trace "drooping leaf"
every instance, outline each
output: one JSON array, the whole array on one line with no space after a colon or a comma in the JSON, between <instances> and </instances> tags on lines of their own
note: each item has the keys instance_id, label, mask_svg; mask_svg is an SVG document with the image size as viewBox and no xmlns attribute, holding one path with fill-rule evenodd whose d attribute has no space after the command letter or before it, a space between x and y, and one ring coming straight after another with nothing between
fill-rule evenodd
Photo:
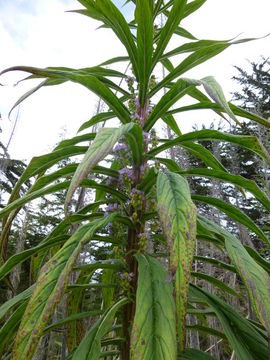
<instances>
[{"instance_id":1,"label":"drooping leaf","mask_svg":"<svg viewBox=\"0 0 270 360\"><path fill-rule=\"evenodd\" d=\"M216 169L215 170L203 168L198 168L196 169L189 169L186 171L180 173L184 176L196 176L210 178L218 179L235 185L251 193L260 203L264 205L267 210L270 211L270 201L265 192L260 189L256 183L252 180L247 179L240 175L236 175Z\"/></svg>"},{"instance_id":2,"label":"drooping leaf","mask_svg":"<svg viewBox=\"0 0 270 360\"><path fill-rule=\"evenodd\" d=\"M176 342L175 319L175 310L173 298L173 292L172 285L166 281L166 274L161 264L155 259L146 255L141 254L136 256L138 263L139 276L138 279L138 285L136 297L136 311L132 330L131 341L131 360L148 360L153 359L174 360L176 357Z\"/></svg>"},{"instance_id":3,"label":"drooping leaf","mask_svg":"<svg viewBox=\"0 0 270 360\"><path fill-rule=\"evenodd\" d=\"M66 211L69 203L76 188L80 185L82 181L93 167L98 164L99 161L104 159L112 149L115 144L120 138L123 135L128 132L133 128L134 124L130 123L122 126L119 128L104 128L100 130L94 141L89 148L82 161L78 167L71 181L71 183L66 196L65 207Z\"/></svg>"},{"instance_id":4,"label":"drooping leaf","mask_svg":"<svg viewBox=\"0 0 270 360\"><path fill-rule=\"evenodd\" d=\"M0 319L1 319L15 306L17 306L26 300L30 298L35 287L35 285L32 285L32 286L23 291L19 294L10 299L0 306Z\"/></svg>"},{"instance_id":5,"label":"drooping leaf","mask_svg":"<svg viewBox=\"0 0 270 360\"><path fill-rule=\"evenodd\" d=\"M182 27L178 26L175 31L175 35L176 34L182 37L187 38L191 40L197 40L197 38L188 31Z\"/></svg>"},{"instance_id":6,"label":"drooping leaf","mask_svg":"<svg viewBox=\"0 0 270 360\"><path fill-rule=\"evenodd\" d=\"M129 112L125 106L118 98L110 89L107 85L109 80L104 78L105 84L100 80L100 76L98 77L81 72L74 69L68 70L60 70L52 68L41 69L32 67L21 66L19 67L14 67L6 69L2 73L19 70L29 72L33 74L37 77L43 78L47 78L66 81L70 81L81 84L104 100L105 103L114 111L115 115L119 118L122 123L127 123L130 121L129 116Z\"/></svg>"},{"instance_id":7,"label":"drooping leaf","mask_svg":"<svg viewBox=\"0 0 270 360\"><path fill-rule=\"evenodd\" d=\"M241 295L237 293L237 292L220 280L212 276L199 272L192 272L191 275L199 279L202 279L212 284L227 293L236 297L238 297Z\"/></svg>"},{"instance_id":8,"label":"drooping leaf","mask_svg":"<svg viewBox=\"0 0 270 360\"><path fill-rule=\"evenodd\" d=\"M116 312L124 305L128 302L128 298L122 298L108 309L94 325L85 336L75 352L72 357L72 360L98 360L100 356L101 344L101 340L107 331L112 322Z\"/></svg>"},{"instance_id":9,"label":"drooping leaf","mask_svg":"<svg viewBox=\"0 0 270 360\"><path fill-rule=\"evenodd\" d=\"M226 100L225 96L221 87L214 77L210 76L209 76L207 77L206 77L201 80L201 84L204 86L205 90L210 97L222 108L223 108L226 113L238 124L240 124L239 122L230 108Z\"/></svg>"},{"instance_id":10,"label":"drooping leaf","mask_svg":"<svg viewBox=\"0 0 270 360\"><path fill-rule=\"evenodd\" d=\"M168 111L169 114L174 114L187 111L191 111L205 109L212 109L216 111L220 112L224 111L219 105L208 100L204 98L203 99L203 100L198 103L192 104L193 105L188 105ZM269 120L263 118L242 108L230 103L228 103L230 108L233 112L236 115L253 121L263 125L269 128L270 124ZM192 92L190 92L189 95L192 95Z\"/></svg>"},{"instance_id":11,"label":"drooping leaf","mask_svg":"<svg viewBox=\"0 0 270 360\"><path fill-rule=\"evenodd\" d=\"M13 360L26 360L31 359L44 329L54 310L56 305L61 299L67 286L68 278L77 257L83 245L90 240L94 233L100 228L107 225L113 218L113 214L104 219L93 221L92 223L84 225L77 230L64 245L43 267L40 272L35 289L22 319L16 338L15 344L13 350Z\"/></svg>"},{"instance_id":12,"label":"drooping leaf","mask_svg":"<svg viewBox=\"0 0 270 360\"><path fill-rule=\"evenodd\" d=\"M207 129L205 130L200 130L188 133L185 134L175 139L171 140L163 140L164 144L150 151L149 154L153 156L171 147L171 146L176 145L184 141L195 141L216 140L230 142L247 149L255 153L261 157L269 163L270 163L270 156L265 148L255 136L248 136L236 135L223 132L216 130Z\"/></svg>"},{"instance_id":13,"label":"drooping leaf","mask_svg":"<svg viewBox=\"0 0 270 360\"><path fill-rule=\"evenodd\" d=\"M213 197L201 195L195 195L195 194L191 196L193 200L196 201L202 202L213 206L217 208L224 213L229 217L234 220L244 225L259 236L261 239L270 245L270 242L268 238L265 234L260 228L260 227L256 225L250 217L249 217L243 212L237 208L230 204L229 204L222 200Z\"/></svg>"},{"instance_id":14,"label":"drooping leaf","mask_svg":"<svg viewBox=\"0 0 270 360\"><path fill-rule=\"evenodd\" d=\"M250 256L243 246L239 240L235 238L228 232L228 233L225 239L225 245L228 252L230 258L234 264L238 271L245 284L253 307L258 317L267 330L268 336L270 339L270 277L268 273Z\"/></svg>"},{"instance_id":15,"label":"drooping leaf","mask_svg":"<svg viewBox=\"0 0 270 360\"><path fill-rule=\"evenodd\" d=\"M190 296L196 298L201 301L204 300L206 304L212 307L216 314L223 328L225 334L232 348L235 352L238 359L241 360L263 360L268 358L268 350L267 341L255 327L248 320L236 313L234 309L221 300L216 296L211 294L205 290L190 284Z\"/></svg>"},{"instance_id":16,"label":"drooping leaf","mask_svg":"<svg viewBox=\"0 0 270 360\"><path fill-rule=\"evenodd\" d=\"M175 277L175 288L177 319L177 325L178 335L181 351L185 347L184 343L185 333L185 320L187 301L189 282L192 264L196 233L196 208L192 202L190 195L188 184L183 177L177 174L168 172L164 174L160 173L157 180L157 188L158 212L162 226L164 235L166 239L169 252L169 267L172 277Z\"/></svg>"},{"instance_id":17,"label":"drooping leaf","mask_svg":"<svg viewBox=\"0 0 270 360\"><path fill-rule=\"evenodd\" d=\"M72 321L68 323L67 330L67 345L69 352L72 352L80 343L85 335L85 331L82 322L82 320L77 318ZM74 318L76 314L82 313L82 305L84 293L84 289L77 288L79 289L74 289L68 294L67 301L67 318ZM89 271L82 270L75 284L81 284L89 282L95 270Z\"/></svg>"},{"instance_id":18,"label":"drooping leaf","mask_svg":"<svg viewBox=\"0 0 270 360\"><path fill-rule=\"evenodd\" d=\"M182 134L179 128L177 123L174 118L171 114L167 114L169 115L164 115L162 118L163 121L174 131L176 135L181 136Z\"/></svg>"},{"instance_id":19,"label":"drooping leaf","mask_svg":"<svg viewBox=\"0 0 270 360\"><path fill-rule=\"evenodd\" d=\"M3 355L5 349L11 341L13 341L16 334L17 329L21 319L25 311L28 301L29 300L26 300L20 305L18 307L9 317L8 319L3 325L0 330L0 352L1 360Z\"/></svg>"},{"instance_id":20,"label":"drooping leaf","mask_svg":"<svg viewBox=\"0 0 270 360\"><path fill-rule=\"evenodd\" d=\"M177 358L179 360L215 360L213 357L206 353L202 351L195 349L186 349L184 353L179 354Z\"/></svg>"}]
</instances>

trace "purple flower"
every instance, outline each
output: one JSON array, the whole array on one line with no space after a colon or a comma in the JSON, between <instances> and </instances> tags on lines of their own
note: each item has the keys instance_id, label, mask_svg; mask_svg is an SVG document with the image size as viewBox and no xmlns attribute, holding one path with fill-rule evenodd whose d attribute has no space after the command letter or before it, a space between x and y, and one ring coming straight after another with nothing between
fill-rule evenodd
<instances>
[{"instance_id":1,"label":"purple flower","mask_svg":"<svg viewBox=\"0 0 270 360\"><path fill-rule=\"evenodd\" d=\"M121 151L121 150L125 150L126 148L126 144L122 143L115 145L115 147L113 149L114 152Z\"/></svg>"},{"instance_id":2,"label":"purple flower","mask_svg":"<svg viewBox=\"0 0 270 360\"><path fill-rule=\"evenodd\" d=\"M132 188L131 191L132 194L135 194L136 193L136 189L134 188Z\"/></svg>"},{"instance_id":3,"label":"purple flower","mask_svg":"<svg viewBox=\"0 0 270 360\"><path fill-rule=\"evenodd\" d=\"M132 280L134 277L134 273L132 272L128 274L128 280L131 281L132 281Z\"/></svg>"},{"instance_id":4,"label":"purple flower","mask_svg":"<svg viewBox=\"0 0 270 360\"><path fill-rule=\"evenodd\" d=\"M119 178L121 182L122 180L124 175L125 175L129 178L131 179L133 178L133 174L132 169L124 168L119 170L120 177Z\"/></svg>"},{"instance_id":5,"label":"purple flower","mask_svg":"<svg viewBox=\"0 0 270 360\"><path fill-rule=\"evenodd\" d=\"M106 181L106 185L109 186L110 186L112 182L112 178L110 177L108 177Z\"/></svg>"},{"instance_id":6,"label":"purple flower","mask_svg":"<svg viewBox=\"0 0 270 360\"><path fill-rule=\"evenodd\" d=\"M121 273L120 276L120 277L123 281L125 278L125 274Z\"/></svg>"},{"instance_id":7,"label":"purple flower","mask_svg":"<svg viewBox=\"0 0 270 360\"><path fill-rule=\"evenodd\" d=\"M139 101L138 97L135 97L134 101L137 108L139 105Z\"/></svg>"},{"instance_id":8,"label":"purple flower","mask_svg":"<svg viewBox=\"0 0 270 360\"><path fill-rule=\"evenodd\" d=\"M150 138L150 134L147 132L143 131L143 138L146 140Z\"/></svg>"}]
</instances>

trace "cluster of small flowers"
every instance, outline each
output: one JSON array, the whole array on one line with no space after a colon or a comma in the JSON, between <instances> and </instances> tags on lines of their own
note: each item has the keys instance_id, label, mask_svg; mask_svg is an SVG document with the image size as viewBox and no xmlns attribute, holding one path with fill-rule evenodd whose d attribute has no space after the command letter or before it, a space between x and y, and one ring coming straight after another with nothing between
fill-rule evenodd
<instances>
[{"instance_id":1,"label":"cluster of small flowers","mask_svg":"<svg viewBox=\"0 0 270 360\"><path fill-rule=\"evenodd\" d=\"M122 150L126 150L127 147L126 144L122 143L119 143L115 145L113 149L113 152L117 152Z\"/></svg>"},{"instance_id":2,"label":"cluster of small flowers","mask_svg":"<svg viewBox=\"0 0 270 360\"><path fill-rule=\"evenodd\" d=\"M132 296L133 290L131 284L130 284L134 277L134 273L131 273L126 272L119 274L119 276L121 280L121 286L126 296L129 298Z\"/></svg>"},{"instance_id":3,"label":"cluster of small flowers","mask_svg":"<svg viewBox=\"0 0 270 360\"><path fill-rule=\"evenodd\" d=\"M144 192L136 189L137 188L132 188L131 191L131 205L137 210L141 210L142 208Z\"/></svg>"},{"instance_id":4,"label":"cluster of small flowers","mask_svg":"<svg viewBox=\"0 0 270 360\"><path fill-rule=\"evenodd\" d=\"M144 233L139 233L138 236L139 241L138 244L139 250L142 251L145 249L147 243L150 239L150 235L148 233L142 232Z\"/></svg>"},{"instance_id":5,"label":"cluster of small flowers","mask_svg":"<svg viewBox=\"0 0 270 360\"><path fill-rule=\"evenodd\" d=\"M112 185L112 183L116 180L112 177L108 177L106 181L106 185L108 186Z\"/></svg>"},{"instance_id":6,"label":"cluster of small flowers","mask_svg":"<svg viewBox=\"0 0 270 360\"><path fill-rule=\"evenodd\" d=\"M134 78L136 77L131 76L127 76L125 80L126 80L128 87L129 91L133 93L134 93L134 86L133 86L136 79Z\"/></svg>"},{"instance_id":7,"label":"cluster of small flowers","mask_svg":"<svg viewBox=\"0 0 270 360\"><path fill-rule=\"evenodd\" d=\"M117 211L118 209L118 204L116 203L112 203L114 204L109 204L105 209L105 216L107 216L110 212Z\"/></svg>"},{"instance_id":8,"label":"cluster of small flowers","mask_svg":"<svg viewBox=\"0 0 270 360\"><path fill-rule=\"evenodd\" d=\"M157 146L159 142L159 138L157 136L155 129L152 129L150 135L152 148L153 148Z\"/></svg>"},{"instance_id":9,"label":"cluster of small flowers","mask_svg":"<svg viewBox=\"0 0 270 360\"><path fill-rule=\"evenodd\" d=\"M143 136L144 142L148 144L150 141L150 133L143 131Z\"/></svg>"},{"instance_id":10,"label":"cluster of small flowers","mask_svg":"<svg viewBox=\"0 0 270 360\"><path fill-rule=\"evenodd\" d=\"M121 181L129 179L129 180L133 180L133 173L132 169L126 168L124 168L119 170L119 175L120 173L119 180Z\"/></svg>"},{"instance_id":11,"label":"cluster of small flowers","mask_svg":"<svg viewBox=\"0 0 270 360\"><path fill-rule=\"evenodd\" d=\"M130 282L132 281L134 277L134 273L133 272L129 273L125 272L126 273L121 273L120 276L121 279L124 280L128 280Z\"/></svg>"},{"instance_id":12,"label":"cluster of small flowers","mask_svg":"<svg viewBox=\"0 0 270 360\"><path fill-rule=\"evenodd\" d=\"M156 81L155 75L152 75L149 82L149 89L151 90L155 87L157 82Z\"/></svg>"}]
</instances>

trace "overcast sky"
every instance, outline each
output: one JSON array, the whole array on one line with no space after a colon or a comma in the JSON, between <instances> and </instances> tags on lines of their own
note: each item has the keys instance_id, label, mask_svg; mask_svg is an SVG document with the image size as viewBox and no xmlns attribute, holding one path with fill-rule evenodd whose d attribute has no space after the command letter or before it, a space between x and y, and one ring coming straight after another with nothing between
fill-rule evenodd
<instances>
[{"instance_id":1,"label":"overcast sky","mask_svg":"<svg viewBox=\"0 0 270 360\"><path fill-rule=\"evenodd\" d=\"M27 65L40 67L55 66L64 66L77 68L96 65L109 58L125 54L124 49L110 30L96 30L99 23L80 15L65 12L69 10L80 8L80 4L73 0L0 0L0 42L1 46L0 69L16 65ZM18 125L9 149L12 158L27 159L48 151L59 140L59 136L66 127L68 136L73 136L82 122L88 120L94 112L97 100L89 91L80 86L69 83L65 85L43 89L24 102L20 107ZM260 37L270 32L269 20L270 0L257 0L255 6L253 0L208 0L202 8L183 22L184 27L200 39L228 39L242 33L240 37ZM212 75L220 82L228 99L230 98L230 92L236 88L236 84L231 81L231 77L236 74L233 65L248 68L247 59L258 62L261 54L268 58L270 47L270 37L263 39L232 47L185 76L196 78ZM21 72L2 76L0 82L6 86L0 87L0 110L2 117L0 124L2 129L1 140L6 144L10 135L16 113L14 110L10 122L7 115L11 107L21 94L33 87L36 83L32 81L27 81L15 87L12 85L24 76ZM194 121L200 124L209 120L209 113L204 112L191 116L181 117L178 125L186 132ZM132 15L130 6L124 12L129 19ZM181 40L178 36L172 45L179 46ZM117 5L123 4L118 0Z\"/></svg>"}]
</instances>

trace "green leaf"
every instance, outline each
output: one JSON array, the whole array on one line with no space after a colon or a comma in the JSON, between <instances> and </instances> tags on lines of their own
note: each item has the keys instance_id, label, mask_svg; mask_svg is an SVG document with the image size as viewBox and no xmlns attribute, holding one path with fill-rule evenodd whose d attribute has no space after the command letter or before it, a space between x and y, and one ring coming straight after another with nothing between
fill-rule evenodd
<instances>
[{"instance_id":1,"label":"green leaf","mask_svg":"<svg viewBox=\"0 0 270 360\"><path fill-rule=\"evenodd\" d=\"M112 64L118 62L124 62L129 61L129 57L127 56L117 56L119 57L115 57L104 62L100 64L100 66L104 66Z\"/></svg>"},{"instance_id":2,"label":"green leaf","mask_svg":"<svg viewBox=\"0 0 270 360\"><path fill-rule=\"evenodd\" d=\"M270 277L268 273L250 256L243 246L240 241L228 233L225 239L225 245L228 252L230 258L234 264L238 271L245 285L247 290L253 307L258 317L267 330L268 336L270 339Z\"/></svg>"},{"instance_id":3,"label":"green leaf","mask_svg":"<svg viewBox=\"0 0 270 360\"><path fill-rule=\"evenodd\" d=\"M183 18L187 17L191 14L199 9L206 1L207 0L194 0L187 4L184 14L184 16Z\"/></svg>"},{"instance_id":4,"label":"green leaf","mask_svg":"<svg viewBox=\"0 0 270 360\"><path fill-rule=\"evenodd\" d=\"M34 254L42 250L50 248L54 246L62 244L66 239L66 235L62 236L59 236L55 238L50 239L50 241L46 242L30 248L19 253L15 254L9 258L7 260L0 268L0 280L1 280L18 264L24 261L30 257Z\"/></svg>"},{"instance_id":5,"label":"green leaf","mask_svg":"<svg viewBox=\"0 0 270 360\"><path fill-rule=\"evenodd\" d=\"M103 287L102 290L102 297L103 301L102 306L103 309L108 309L106 308L110 307L113 302L114 292L115 291L114 287ZM113 284L115 283L115 273L114 269L104 269L102 275L102 281L101 285L108 284L108 283Z\"/></svg>"},{"instance_id":6,"label":"green leaf","mask_svg":"<svg viewBox=\"0 0 270 360\"><path fill-rule=\"evenodd\" d=\"M190 105L185 106L168 111L168 114L173 114L187 111L191 111L205 109L212 109L219 112L223 112L224 111L218 104L210 102L210 101L204 98L200 103L197 103ZM270 124L269 120L263 118L246 110L234 105L230 103L228 103L230 108L233 112L236 115L253 121L263 125L269 128ZM188 94L192 96L192 91Z\"/></svg>"},{"instance_id":7,"label":"green leaf","mask_svg":"<svg viewBox=\"0 0 270 360\"><path fill-rule=\"evenodd\" d=\"M68 81L72 81L80 84L84 86L90 90L103 99L110 108L114 111L115 115L119 118L122 123L127 123L130 121L129 116L129 112L125 106L109 88L109 87L105 85L109 83L107 79L105 84L101 81L100 82L101 77L99 76L98 78L85 72L78 70L73 69L63 70L58 70L51 68L41 69L32 67L20 66L6 69L2 73L19 70L29 72L35 75L35 77L45 77L59 80Z\"/></svg>"},{"instance_id":8,"label":"green leaf","mask_svg":"<svg viewBox=\"0 0 270 360\"><path fill-rule=\"evenodd\" d=\"M133 163L137 168L141 165L143 156L143 137L142 128L136 124L134 124L130 131L128 131L125 135L130 147L132 155Z\"/></svg>"},{"instance_id":9,"label":"green leaf","mask_svg":"<svg viewBox=\"0 0 270 360\"><path fill-rule=\"evenodd\" d=\"M227 293L236 297L240 297L240 295L229 286L220 280L214 277L203 273L197 272L191 272L191 275L199 279L202 279L212 284Z\"/></svg>"},{"instance_id":10,"label":"green leaf","mask_svg":"<svg viewBox=\"0 0 270 360\"><path fill-rule=\"evenodd\" d=\"M210 97L234 120L237 124L241 124L239 122L230 108L226 100L225 96L221 87L214 77L210 76L209 76L207 77L206 77L201 80L201 84L203 85L205 90Z\"/></svg>"},{"instance_id":11,"label":"green leaf","mask_svg":"<svg viewBox=\"0 0 270 360\"><path fill-rule=\"evenodd\" d=\"M140 254L136 256L138 263L139 276L138 279L138 285L136 297L136 309L131 338L131 360L148 360L152 359L175 360L176 354L175 310L172 285L167 282L166 275L162 265L155 259L146 255Z\"/></svg>"},{"instance_id":12,"label":"green leaf","mask_svg":"<svg viewBox=\"0 0 270 360\"><path fill-rule=\"evenodd\" d=\"M9 199L9 203L13 202L18 196L21 187L23 183L24 183L32 177L43 172L48 169L54 165L58 162L71 156L74 156L82 154L87 150L87 146L70 146L41 156L32 158L32 159L20 178L16 184ZM31 187L30 190L31 192Z\"/></svg>"},{"instance_id":13,"label":"green leaf","mask_svg":"<svg viewBox=\"0 0 270 360\"><path fill-rule=\"evenodd\" d=\"M197 176L201 177L212 178L222 180L228 183L234 184L236 186L246 190L250 192L260 203L264 205L267 210L270 211L270 201L266 193L261 190L256 183L252 180L247 179L239 175L235 175L222 171L203 168L198 168L196 169L188 169L187 171L181 172L181 175L186 176Z\"/></svg>"},{"instance_id":14,"label":"green leaf","mask_svg":"<svg viewBox=\"0 0 270 360\"><path fill-rule=\"evenodd\" d=\"M185 38L187 38L191 40L197 40L197 38L188 31L182 27L177 27L175 31L175 34Z\"/></svg>"},{"instance_id":15,"label":"green leaf","mask_svg":"<svg viewBox=\"0 0 270 360\"><path fill-rule=\"evenodd\" d=\"M179 128L177 123L174 118L171 114L167 114L163 116L162 119L175 133L176 135L181 136L182 134Z\"/></svg>"},{"instance_id":16,"label":"green leaf","mask_svg":"<svg viewBox=\"0 0 270 360\"><path fill-rule=\"evenodd\" d=\"M20 304L27 299L30 298L35 287L35 285L32 285L32 286L28 288L4 303L4 304L0 306L0 319L2 319L13 307L18 305Z\"/></svg>"},{"instance_id":17,"label":"green leaf","mask_svg":"<svg viewBox=\"0 0 270 360\"><path fill-rule=\"evenodd\" d=\"M15 336L21 319L25 311L28 301L24 301L10 316L8 319L1 328L0 331L0 352L1 360L3 355L3 354L9 343L13 340Z\"/></svg>"},{"instance_id":18,"label":"green leaf","mask_svg":"<svg viewBox=\"0 0 270 360\"><path fill-rule=\"evenodd\" d=\"M196 260L200 262L204 262L209 263L219 268L223 269L223 268L227 270L235 273L236 271L235 267L231 265L218 260L213 258L201 256L194 256L194 260Z\"/></svg>"},{"instance_id":19,"label":"green leaf","mask_svg":"<svg viewBox=\"0 0 270 360\"><path fill-rule=\"evenodd\" d=\"M153 70L156 64L160 59L173 34L175 30L178 26L180 22L183 17L187 1L185 0L176 0L173 2L173 6L170 12L168 18L165 25L162 29L159 38L156 49L153 55L152 66L152 70Z\"/></svg>"},{"instance_id":20,"label":"green leaf","mask_svg":"<svg viewBox=\"0 0 270 360\"><path fill-rule=\"evenodd\" d=\"M116 35L123 44L125 48L128 53L133 69L136 78L139 79L139 67L137 61L137 51L135 43L132 34L126 21L124 17L115 5L109 0L99 0L95 2L97 8L103 16L103 22L113 30Z\"/></svg>"},{"instance_id":21,"label":"green leaf","mask_svg":"<svg viewBox=\"0 0 270 360\"><path fill-rule=\"evenodd\" d=\"M54 310L57 304L61 299L65 291L70 273L79 253L83 245L88 242L99 228L106 226L109 222L113 220L113 214L104 219L93 221L92 223L84 225L77 230L64 245L42 268L37 281L36 286L19 327L13 351L13 359L17 360L21 359L26 360L31 359L44 329Z\"/></svg>"},{"instance_id":22,"label":"green leaf","mask_svg":"<svg viewBox=\"0 0 270 360\"><path fill-rule=\"evenodd\" d=\"M164 174L160 173L157 180L157 199L158 203L157 207L164 234L166 239L169 252L169 269L173 277L175 276L176 309L177 313L177 326L180 349L184 350L185 327L184 329L187 302L188 290L194 250L196 234L196 208L192 202L190 195L188 183L184 178L177 174L168 172Z\"/></svg>"},{"instance_id":23,"label":"green leaf","mask_svg":"<svg viewBox=\"0 0 270 360\"><path fill-rule=\"evenodd\" d=\"M270 262L266 260L262 257L252 248L248 246L245 246L245 248L248 253L263 269L268 272L268 273L270 277Z\"/></svg>"},{"instance_id":24,"label":"green leaf","mask_svg":"<svg viewBox=\"0 0 270 360\"><path fill-rule=\"evenodd\" d=\"M148 194L156 183L157 171L154 167L152 167L143 178L139 185L137 186L138 190L140 190L144 192L146 194Z\"/></svg>"},{"instance_id":25,"label":"green leaf","mask_svg":"<svg viewBox=\"0 0 270 360\"><path fill-rule=\"evenodd\" d=\"M85 334L85 331L82 323L81 318L76 317L76 315L81 315L84 292L84 289L77 288L79 289L74 289L68 294L67 301L67 318L62 321L62 324L67 322L67 319L73 319L73 321L69 322L67 328L67 345L69 352L72 352L80 343ZM86 270L81 271L75 284L80 284L85 283L90 281L92 276L94 272L93 268L92 271L84 271ZM48 330L52 329L54 324L47 326L44 332L48 331ZM98 315L96 314L91 315L89 313L88 316ZM59 325L61 326L61 322Z\"/></svg>"},{"instance_id":26,"label":"green leaf","mask_svg":"<svg viewBox=\"0 0 270 360\"><path fill-rule=\"evenodd\" d=\"M115 115L113 112L109 111L110 112L105 112L94 115L91 119L82 124L79 129L78 132L82 131L96 124L101 122L105 122L105 121L115 117Z\"/></svg>"},{"instance_id":27,"label":"green leaf","mask_svg":"<svg viewBox=\"0 0 270 360\"><path fill-rule=\"evenodd\" d=\"M171 88L160 100L154 108L154 109L151 113L147 119L145 123L144 128L145 131L149 131L154 125L158 119L162 117L173 104L186 94L188 93L188 92L194 85L182 79L179 79Z\"/></svg>"},{"instance_id":28,"label":"green leaf","mask_svg":"<svg viewBox=\"0 0 270 360\"><path fill-rule=\"evenodd\" d=\"M100 356L101 346L101 339L106 333L114 318L116 312L124 305L128 302L128 298L122 298L105 312L99 320L95 324L86 335L82 341L73 355L71 360L98 360Z\"/></svg>"},{"instance_id":29,"label":"green leaf","mask_svg":"<svg viewBox=\"0 0 270 360\"><path fill-rule=\"evenodd\" d=\"M164 58L168 58L174 56L186 53L192 52L206 48L210 46L211 46L219 44L224 44L228 43L228 40L221 41L211 40L198 40L198 41L186 43L164 54Z\"/></svg>"},{"instance_id":30,"label":"green leaf","mask_svg":"<svg viewBox=\"0 0 270 360\"><path fill-rule=\"evenodd\" d=\"M195 143L191 141L188 141L181 143L178 145L185 149L191 154L196 157L202 160L206 165L211 167L214 169L221 170L225 172L227 172L226 168L220 163L210 151L206 149L203 145Z\"/></svg>"},{"instance_id":31,"label":"green leaf","mask_svg":"<svg viewBox=\"0 0 270 360\"><path fill-rule=\"evenodd\" d=\"M217 130L211 130L208 129L204 130L200 130L188 133L185 134L175 139L171 140L159 140L164 142L165 144L158 147L150 151L149 154L152 156L158 154L158 153L167 149L174 145L176 145L184 141L196 141L217 140L229 142L233 143L237 145L245 148L255 153L261 157L265 160L270 163L270 157L267 151L257 138L253 136L234 135L229 133L221 132Z\"/></svg>"},{"instance_id":32,"label":"green leaf","mask_svg":"<svg viewBox=\"0 0 270 360\"><path fill-rule=\"evenodd\" d=\"M244 225L259 236L261 239L270 245L270 241L264 233L247 215L237 208L217 198L212 197L208 196L198 195L192 195L192 200L202 202L215 207L220 210L232 219Z\"/></svg>"},{"instance_id":33,"label":"green leaf","mask_svg":"<svg viewBox=\"0 0 270 360\"><path fill-rule=\"evenodd\" d=\"M82 182L82 181L96 164L101 160L105 158L113 148L115 144L120 138L121 136L130 131L133 127L135 123L132 123L121 126L120 128L102 128L97 135L94 141L89 148L82 161L76 170L67 193L65 204L65 212L67 212L67 207L71 200L72 196L76 189Z\"/></svg>"},{"instance_id":34,"label":"green leaf","mask_svg":"<svg viewBox=\"0 0 270 360\"><path fill-rule=\"evenodd\" d=\"M151 74L152 68L153 39L153 21L152 10L148 1L142 0L137 0L136 4L135 15L138 26L137 27L137 36L138 58L139 86L139 102L141 107L144 107L148 90L149 80Z\"/></svg>"},{"instance_id":35,"label":"green leaf","mask_svg":"<svg viewBox=\"0 0 270 360\"><path fill-rule=\"evenodd\" d=\"M149 96L151 97L167 85L172 81L189 70L198 65L215 56L219 53L226 49L230 44L217 44L195 51L184 60L171 72L161 81L154 87Z\"/></svg>"},{"instance_id":36,"label":"green leaf","mask_svg":"<svg viewBox=\"0 0 270 360\"><path fill-rule=\"evenodd\" d=\"M236 313L234 309L215 296L204 290L191 284L190 285L190 295L204 301L213 308L223 328L225 334L232 348L235 352L238 359L241 360L265 360L268 356L268 350L267 341L251 323L243 317Z\"/></svg>"},{"instance_id":37,"label":"green leaf","mask_svg":"<svg viewBox=\"0 0 270 360\"><path fill-rule=\"evenodd\" d=\"M184 353L179 354L177 358L179 360L215 360L213 357L202 351L195 349L186 349Z\"/></svg>"}]
</instances>

